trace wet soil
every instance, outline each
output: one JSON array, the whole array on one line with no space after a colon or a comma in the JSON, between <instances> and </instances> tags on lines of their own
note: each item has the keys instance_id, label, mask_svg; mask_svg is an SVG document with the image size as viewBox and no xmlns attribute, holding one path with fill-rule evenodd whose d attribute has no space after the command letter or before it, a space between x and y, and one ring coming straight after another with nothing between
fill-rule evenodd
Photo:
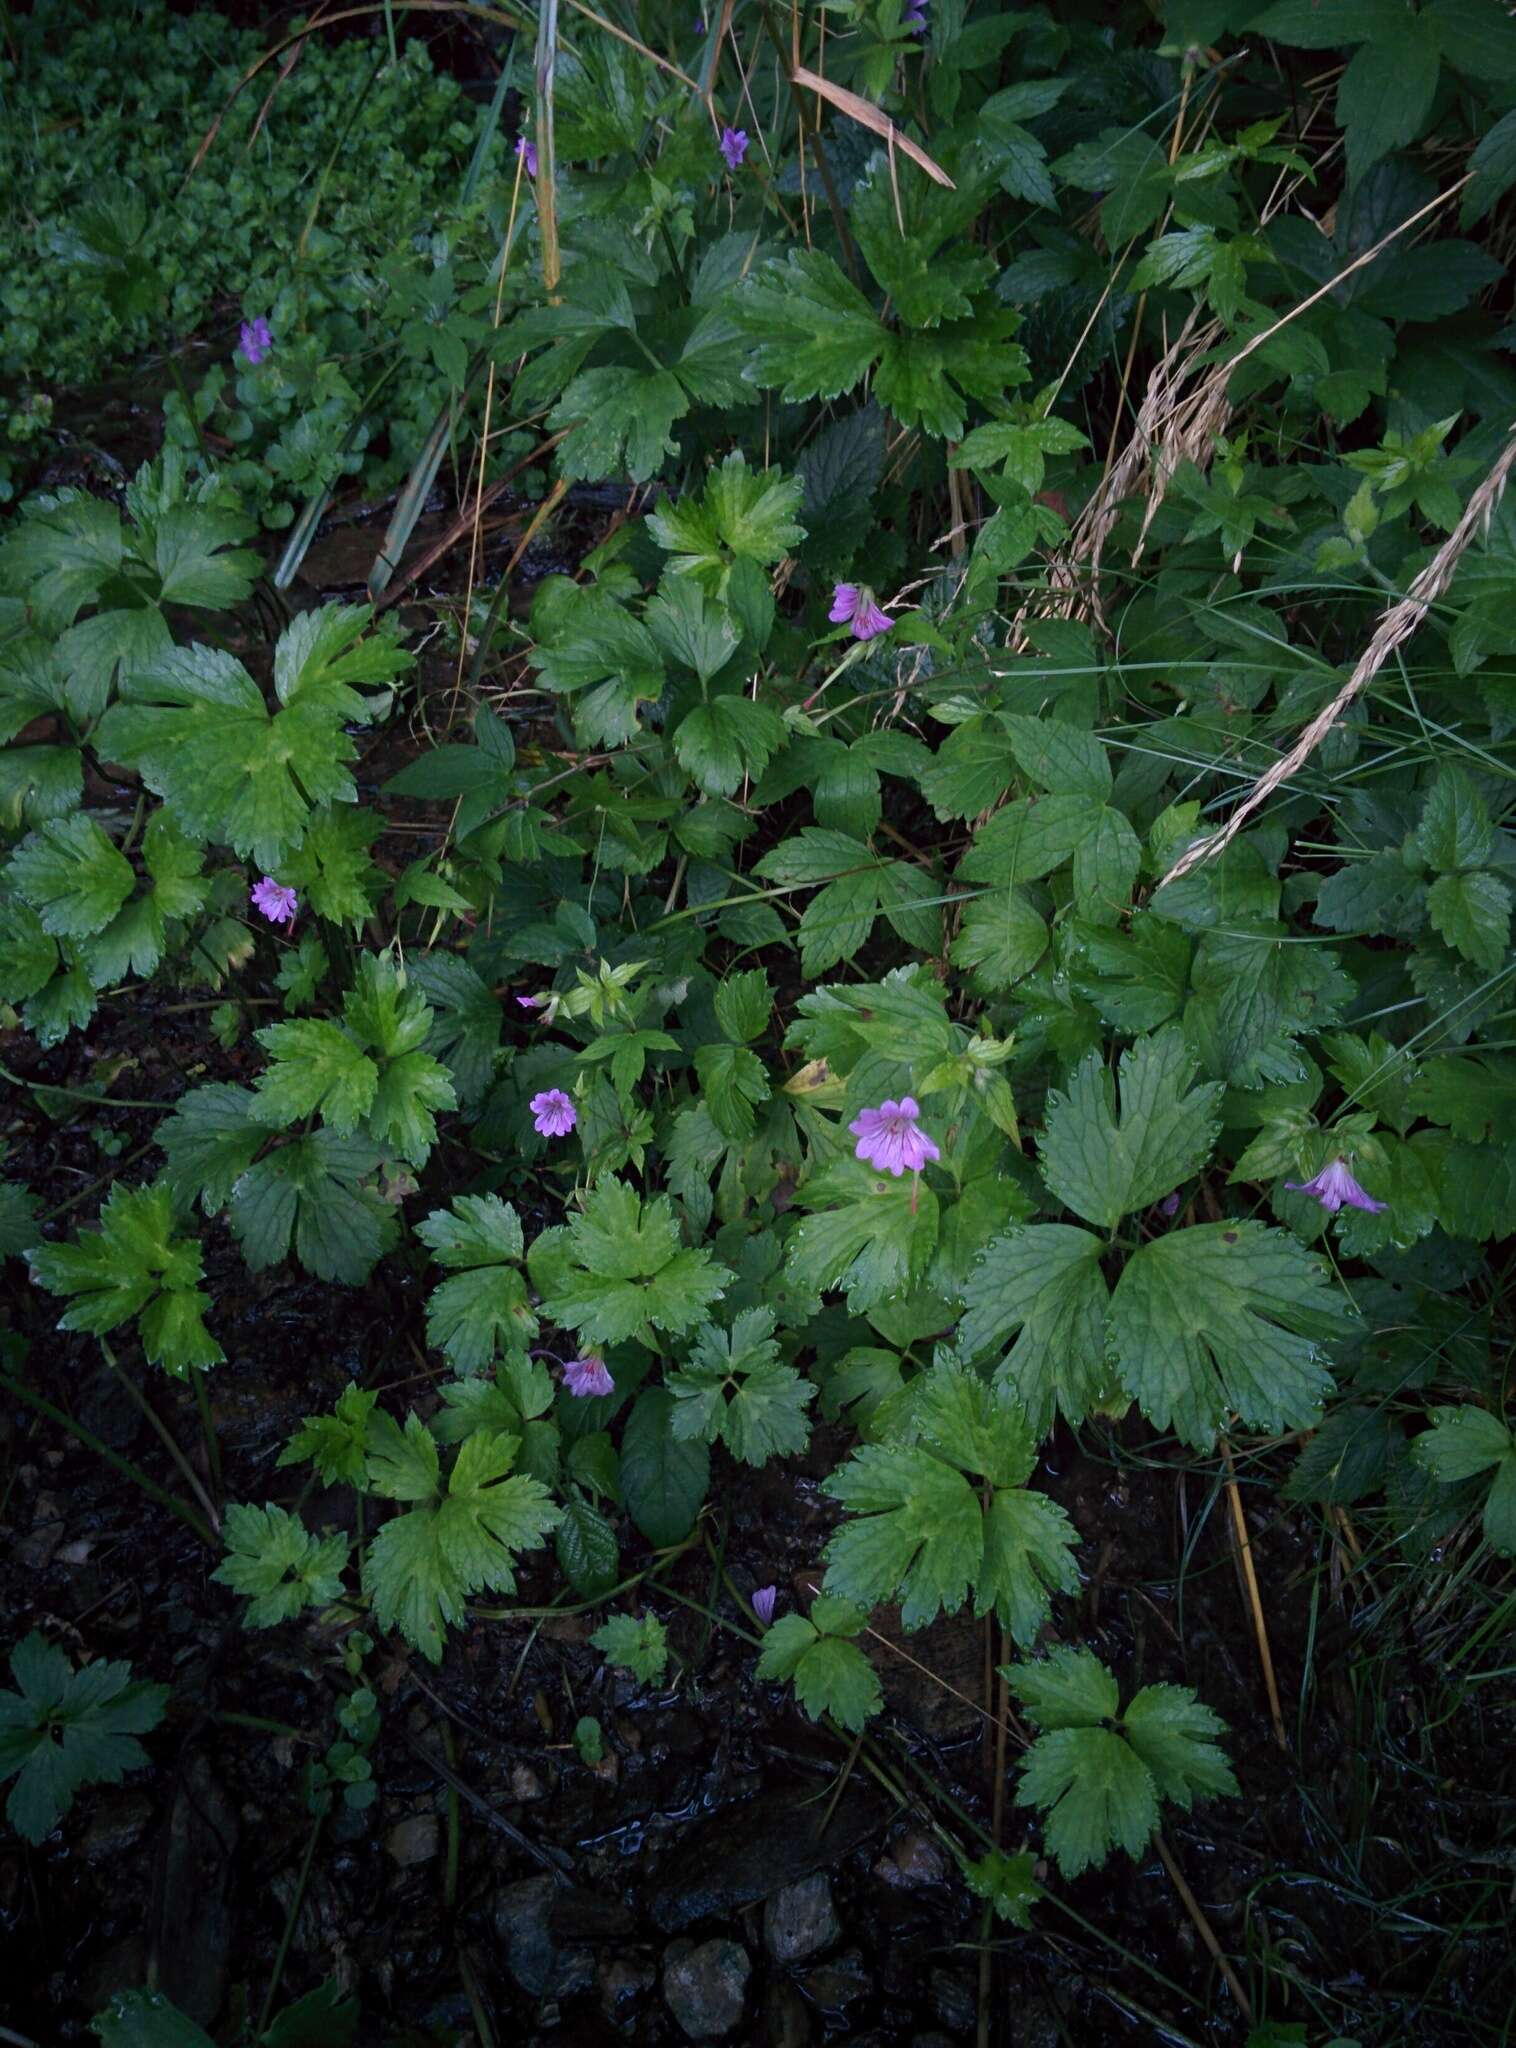
<instances>
[{"instance_id":1,"label":"wet soil","mask_svg":"<svg viewBox=\"0 0 1516 2048\"><path fill-rule=\"evenodd\" d=\"M674 2042L692 2038L930 2048L976 2040L982 1911L952 1871L936 1825L971 1847L993 1811L983 1628L959 1618L907 1637L884 1616L872 1641L889 1711L861 1757L826 1737L755 1675L745 1616L723 1586L779 1585L782 1605L806 1603L833 1513L817 1486L846 1443L823 1429L804 1460L761 1472L722 1471L703 1544L634 1596L665 1620L676 1655L671 1682L655 1690L602 1667L590 1614L478 1621L454 1636L439 1669L382 1642L362 1667L382 1706L370 1808L334 1811L313 1838L302 1774L337 1734L333 1715L352 1688L341 1637L312 1624L245 1633L234 1598L209 1580L217 1556L95 1453L2 1385L0 1644L36 1625L78 1657L120 1657L174 1689L149 1772L89 1793L38 1851L0 1837L0 2018L34 2041L78 2041L111 1991L149 1978L208 2026L260 2008L292 1909L282 1998L334 1977L362 2001L360 2040ZM1218 1941L1257 1996L1269 1956L1276 2014L1288 1972L1325 1990L1367 2041L1464 2041L1448 2019L1461 1995L1484 2009L1509 1955L1477 1925L1449 1957L1421 1928L1428 1901L1397 1920L1380 1909L1439 1859L1438 1837L1479 1838L1481 1798L1420 1785L1416 1729L1389 1729L1367 1795L1356 1758L1355 1637L1312 1516L1250 1489L1249 1522L1291 1745L1275 1741L1224 1497L1128 1428L1053 1441L1040 1478L1079 1526L1085 1592L1060 1625L1109 1659L1126 1685L1183 1680L1226 1717L1243 1797L1170 1817L1166 1840ZM1156 1852L1053 1889L1029 1932L994 1927L989 2042L1241 2041L1246 2028ZM229 1362L210 1381L226 1498L293 1502L300 1474L275 1469L283 1440L354 1377L427 1414L438 1363L424 1351L419 1288L393 1260L364 1291L323 1286L283 1268L252 1277L213 1230L206 1242ZM14 1092L7 1108L8 1171L87 1218L104 1175L150 1172L149 1114ZM171 1492L185 1483L91 1340L55 1331L52 1301L14 1300L9 1353L29 1386ZM116 1090L167 1102L208 1060L197 1012L122 1006L27 1070L27 1080L80 1088L110 1070ZM120 1359L212 1490L193 1398L126 1349ZM607 1753L596 1767L579 1761L571 1736L583 1715L600 1719ZM555 1597L550 1568L524 1575L523 1606ZM351 1518L345 1495L306 1500L316 1522ZM1008 1806L1006 1844L1038 1840ZM625 1528L624 1570L643 1555Z\"/></svg>"}]
</instances>

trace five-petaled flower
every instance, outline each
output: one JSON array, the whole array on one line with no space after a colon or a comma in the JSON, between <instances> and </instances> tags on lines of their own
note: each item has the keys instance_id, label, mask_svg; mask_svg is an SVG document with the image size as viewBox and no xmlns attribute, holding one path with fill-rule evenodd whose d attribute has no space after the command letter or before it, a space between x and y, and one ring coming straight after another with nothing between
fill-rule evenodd
<instances>
[{"instance_id":1,"label":"five-petaled flower","mask_svg":"<svg viewBox=\"0 0 1516 2048\"><path fill-rule=\"evenodd\" d=\"M561 1137L566 1135L576 1126L577 1114L574 1104L566 1093L558 1089L551 1089L537 1093L530 1101L529 1107L534 1119L534 1127L539 1134L549 1137Z\"/></svg>"},{"instance_id":2,"label":"five-petaled flower","mask_svg":"<svg viewBox=\"0 0 1516 2048\"><path fill-rule=\"evenodd\" d=\"M829 618L833 623L850 623L855 638L865 642L890 631L894 623L875 602L873 591L866 585L840 583L835 586Z\"/></svg>"},{"instance_id":3,"label":"five-petaled flower","mask_svg":"<svg viewBox=\"0 0 1516 2048\"><path fill-rule=\"evenodd\" d=\"M255 366L263 361L273 348L273 336L267 320L262 315L249 322L243 322L240 327L239 352L248 363Z\"/></svg>"},{"instance_id":4,"label":"five-petaled flower","mask_svg":"<svg viewBox=\"0 0 1516 2048\"><path fill-rule=\"evenodd\" d=\"M600 1356L591 1354L585 1357L568 1360L563 1369L563 1382L568 1392L577 1397L588 1398L608 1395L614 1392L614 1380Z\"/></svg>"},{"instance_id":5,"label":"five-petaled flower","mask_svg":"<svg viewBox=\"0 0 1516 2048\"><path fill-rule=\"evenodd\" d=\"M748 137L745 131L726 126L720 135L719 147L729 169L735 172L741 165L748 147Z\"/></svg>"},{"instance_id":6,"label":"five-petaled flower","mask_svg":"<svg viewBox=\"0 0 1516 2048\"><path fill-rule=\"evenodd\" d=\"M1313 1197L1330 1213L1335 1214L1345 1205L1376 1213L1384 1211L1389 1204L1373 1199L1356 1180L1345 1161L1339 1156L1306 1183L1285 1182L1286 1188Z\"/></svg>"},{"instance_id":7,"label":"five-petaled flower","mask_svg":"<svg viewBox=\"0 0 1516 2048\"><path fill-rule=\"evenodd\" d=\"M847 1128L856 1137L855 1156L899 1179L907 1171L918 1173L927 1163L940 1160L940 1148L919 1126L920 1109L915 1099L907 1095L898 1102L886 1100L877 1108L866 1108Z\"/></svg>"},{"instance_id":8,"label":"five-petaled flower","mask_svg":"<svg viewBox=\"0 0 1516 2048\"><path fill-rule=\"evenodd\" d=\"M271 877L265 876L249 891L252 905L270 922L276 924L293 925L298 906L297 893L294 888L281 885Z\"/></svg>"},{"instance_id":9,"label":"five-petaled flower","mask_svg":"<svg viewBox=\"0 0 1516 2048\"><path fill-rule=\"evenodd\" d=\"M777 1587L771 1584L755 1590L751 1597L751 1605L759 1620L766 1628L772 1624L777 1596Z\"/></svg>"},{"instance_id":10,"label":"five-petaled flower","mask_svg":"<svg viewBox=\"0 0 1516 2048\"><path fill-rule=\"evenodd\" d=\"M516 155L523 160L526 172L529 177L535 179L538 173L538 155L535 143L524 136L518 138L516 146Z\"/></svg>"}]
</instances>

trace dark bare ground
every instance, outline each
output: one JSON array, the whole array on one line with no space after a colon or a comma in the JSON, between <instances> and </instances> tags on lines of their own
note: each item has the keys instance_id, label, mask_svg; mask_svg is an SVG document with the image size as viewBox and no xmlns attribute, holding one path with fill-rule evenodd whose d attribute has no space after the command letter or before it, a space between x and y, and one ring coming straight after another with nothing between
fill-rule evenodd
<instances>
[{"instance_id":1,"label":"dark bare ground","mask_svg":"<svg viewBox=\"0 0 1516 2048\"><path fill-rule=\"evenodd\" d=\"M472 1624L436 1670L382 1643L364 1667L384 1706L373 1807L326 1821L300 1887L311 1831L301 1772L328 1745L345 1691L341 1635L301 1625L247 1634L203 1544L67 1432L0 1390L4 1442L2 1644L37 1626L79 1656L115 1656L174 1688L149 1775L87 1794L41 1850L0 1845L0 2006L6 2026L42 2042L77 2040L113 1988L157 1979L205 2020L260 2008L290 1907L298 1898L281 1995L337 1977L363 2001L362 2040L475 2038L474 2000L499 2040L678 2042L662 1974L693 1942L736 1941L753 1961L734 2041L908 2043L974 2040L982 1912L947 1865L934 1820L964 1840L990 1816L983 1628L959 1619L907 1638L883 1625L874 1644L890 1703L880 1734L856 1760L753 1677L754 1653L714 1559L741 1589L771 1581L804 1602L832 1513L816 1485L844 1447L823 1431L801 1465L721 1475L708 1536L639 1596L666 1620L678 1658L676 1681L656 1693L602 1667L588 1615ZM1441 1736L1439 1783L1428 1784L1413 1652L1366 1730L1358 1639L1314 1516L1250 1488L1250 1527L1292 1746L1274 1740L1223 1494L1129 1428L1055 1441L1041 1479L1079 1526L1085 1593L1063 1629L1099 1649L1128 1685L1182 1679L1227 1718L1243 1799L1171 1816L1167 1837L1212 1930L1257 1997L1268 1959L1278 2015L1282 1964L1328 1994L1366 2041L1468 2041L1456 2015L1483 2009L1509 1960L1484 1910L1451 1950L1427 1925L1458 1919L1462 1875L1437 1842L1480 1839L1505 1761L1460 1759ZM1246 2030L1156 1854L1060 1885L1028 1933L995 1928L991 2041L1239 2041ZM252 1277L214 1231L208 1265L229 1361L210 1381L228 1498L294 1500L298 1476L274 1467L287 1434L355 1377L427 1412L434 1369L420 1345L419 1287L391 1265L357 1294L276 1271ZM76 1105L55 1122L19 1092L10 1100L8 1169L53 1205L83 1196L61 1226L89 1219L103 1174L151 1172L150 1113ZM24 1382L173 1491L184 1483L90 1339L57 1333L50 1298L16 1299L12 1327L29 1342ZM116 1060L115 1089L169 1102L206 1056L197 1017L125 1008L28 1069L27 1079L81 1087ZM765 1944L764 1899L818 1869L830 1880L836 1925L821 1952L779 1963ZM192 1396L122 1356L209 1486ZM583 1714L601 1719L609 1754L594 1770L578 1762L570 1736ZM352 1513L344 1494L306 1500L316 1523ZM524 1605L553 1598L548 1567L526 1575ZM1447 1886L1386 1911L1441 1866ZM872 1760L912 1795L903 1805L868 1772ZM455 1825L459 1868L449 1907L448 1846ZM1008 1806L1006 1842L1020 1847L1025 1821ZM114 1167L93 1132L122 1145Z\"/></svg>"}]
</instances>

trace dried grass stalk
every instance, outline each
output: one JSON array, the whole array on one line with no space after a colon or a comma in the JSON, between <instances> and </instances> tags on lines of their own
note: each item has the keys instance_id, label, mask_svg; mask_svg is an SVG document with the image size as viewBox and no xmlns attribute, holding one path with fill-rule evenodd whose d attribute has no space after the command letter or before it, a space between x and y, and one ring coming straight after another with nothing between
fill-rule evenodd
<instances>
[{"instance_id":1,"label":"dried grass stalk","mask_svg":"<svg viewBox=\"0 0 1516 2048\"><path fill-rule=\"evenodd\" d=\"M1390 656L1420 626L1430 608L1449 588L1458 564L1478 532L1486 532L1516 462L1516 433L1516 427L1494 466L1472 496L1460 520L1437 553L1412 582L1405 595L1383 613L1373 635L1344 686L1303 731L1292 749L1263 775L1219 832L1197 842L1182 854L1163 879L1165 884L1176 880L1206 860L1220 854L1274 790L1298 772L1355 698L1368 687Z\"/></svg>"}]
</instances>

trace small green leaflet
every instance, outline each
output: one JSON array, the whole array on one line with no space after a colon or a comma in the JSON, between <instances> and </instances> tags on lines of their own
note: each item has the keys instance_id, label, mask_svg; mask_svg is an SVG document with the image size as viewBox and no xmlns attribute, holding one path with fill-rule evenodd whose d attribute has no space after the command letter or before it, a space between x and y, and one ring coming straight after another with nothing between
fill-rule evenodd
<instances>
[{"instance_id":1,"label":"small green leaflet","mask_svg":"<svg viewBox=\"0 0 1516 2048\"><path fill-rule=\"evenodd\" d=\"M365 1477L365 1455L369 1445L369 1419L375 1408L377 1395L350 1382L337 1399L331 1414L306 1416L301 1429L290 1439L277 1460L279 1468L307 1461L314 1465L325 1484L362 1487Z\"/></svg>"},{"instance_id":2,"label":"small green leaflet","mask_svg":"<svg viewBox=\"0 0 1516 2048\"><path fill-rule=\"evenodd\" d=\"M301 840L313 807L355 800L357 792L346 766L358 752L344 725L371 722L378 713L353 685L385 683L410 661L382 639L361 639L371 616L365 607L329 606L299 617L285 629L275 650L276 712L269 714L262 691L240 662L222 651L203 646L171 650L122 677L121 699L101 720L97 743L104 757L136 767L191 839L224 842L271 873Z\"/></svg>"},{"instance_id":3,"label":"small green leaflet","mask_svg":"<svg viewBox=\"0 0 1516 2048\"><path fill-rule=\"evenodd\" d=\"M684 1542L705 1499L709 1481L709 1451L704 1441L677 1437L674 1432L676 1406L673 1395L665 1388L643 1390L634 1404L621 1441L620 1478L626 1505L639 1531L658 1549Z\"/></svg>"},{"instance_id":4,"label":"small green leaflet","mask_svg":"<svg viewBox=\"0 0 1516 2048\"><path fill-rule=\"evenodd\" d=\"M489 1088L500 1054L502 1011L500 1002L472 966L455 955L437 952L411 957L407 975L434 1014L422 1048L447 1066L461 1108L475 1109Z\"/></svg>"},{"instance_id":5,"label":"small green leaflet","mask_svg":"<svg viewBox=\"0 0 1516 2048\"><path fill-rule=\"evenodd\" d=\"M37 1197L24 1187L14 1183L0 1182L0 1259L21 1255L39 1239L35 1216L38 1204Z\"/></svg>"},{"instance_id":6,"label":"small green leaflet","mask_svg":"<svg viewBox=\"0 0 1516 2048\"><path fill-rule=\"evenodd\" d=\"M1074 896L1080 915L1094 923L1113 924L1128 910L1141 859L1141 845L1123 812L1093 800L1088 793L1054 791L1034 798L1018 798L1003 806L981 827L957 868L957 879L1001 889L1044 877L1072 862Z\"/></svg>"},{"instance_id":7,"label":"small green leaflet","mask_svg":"<svg viewBox=\"0 0 1516 2048\"><path fill-rule=\"evenodd\" d=\"M34 1280L52 1293L74 1297L58 1326L102 1336L135 1316L147 1359L178 1377L224 1362L224 1353L205 1328L203 1314L211 1299L200 1287L202 1256L198 1240L175 1237L174 1197L166 1185L145 1188L116 1187L100 1212L100 1230L84 1232L75 1243L37 1245L27 1252Z\"/></svg>"},{"instance_id":8,"label":"small green leaflet","mask_svg":"<svg viewBox=\"0 0 1516 2048\"><path fill-rule=\"evenodd\" d=\"M36 911L44 931L59 938L85 939L103 931L119 913L136 884L131 865L91 817L77 812L69 817L50 821L24 839L6 869L6 880L19 896Z\"/></svg>"},{"instance_id":9,"label":"small green leaflet","mask_svg":"<svg viewBox=\"0 0 1516 2048\"><path fill-rule=\"evenodd\" d=\"M843 1599L823 1595L814 1600L809 1618L793 1613L782 1616L765 1632L756 1672L759 1678L792 1682L800 1704L813 1720L829 1714L840 1726L855 1734L882 1708L883 1698L879 1680L866 1655L853 1640L866 1625L867 1614Z\"/></svg>"},{"instance_id":10,"label":"small green leaflet","mask_svg":"<svg viewBox=\"0 0 1516 2048\"><path fill-rule=\"evenodd\" d=\"M972 1361L1011 1344L994 1371L1013 1391L1036 1435L1051 1429L1056 1409L1075 1425L1084 1420L1110 1384L1104 1349L1108 1292L1101 1268L1104 1245L1087 1232L1063 1225L1037 1225L997 1237L985 1249L963 1289L965 1311L956 1336L961 1355Z\"/></svg>"},{"instance_id":11,"label":"small green leaflet","mask_svg":"<svg viewBox=\"0 0 1516 2048\"><path fill-rule=\"evenodd\" d=\"M799 929L802 968L809 976L856 955L866 943L877 917L883 914L906 943L931 953L940 944L942 894L921 868L905 861L880 859L862 842L828 828L808 827L765 855L756 865L755 873L788 889L817 886L818 892L803 913Z\"/></svg>"},{"instance_id":12,"label":"small green leaflet","mask_svg":"<svg viewBox=\"0 0 1516 2048\"><path fill-rule=\"evenodd\" d=\"M674 574L693 576L715 593L723 591L735 561L749 561L768 568L805 539L805 530L794 518L804 487L801 479L775 470L750 471L741 451L734 451L708 473L702 496L667 501L648 515L647 528L660 547L672 555L669 567Z\"/></svg>"},{"instance_id":13,"label":"small green leaflet","mask_svg":"<svg viewBox=\"0 0 1516 2048\"><path fill-rule=\"evenodd\" d=\"M475 717L475 744L446 743L434 746L385 783L383 792L457 804L452 831L460 840L510 804L516 795L514 740L509 726L486 705L481 705Z\"/></svg>"},{"instance_id":14,"label":"small green leaflet","mask_svg":"<svg viewBox=\"0 0 1516 2048\"><path fill-rule=\"evenodd\" d=\"M34 1630L10 1652L10 1669L17 1691L0 1690L0 1782L15 1776L5 1807L9 1822L26 1841L39 1845L71 1808L76 1793L90 1783L120 1784L128 1771L147 1767L151 1759L136 1738L159 1725L170 1692L167 1685L133 1682L128 1664L101 1659L74 1671L63 1653Z\"/></svg>"},{"instance_id":15,"label":"small green leaflet","mask_svg":"<svg viewBox=\"0 0 1516 2048\"><path fill-rule=\"evenodd\" d=\"M675 1402L671 1427L675 1438L725 1443L736 1458L759 1467L772 1457L800 1453L809 1442L810 1426L805 1411L817 1389L783 1362L773 1335L776 1320L769 1309L749 1309L737 1316L729 1332L707 1323L697 1334L688 1360L666 1378Z\"/></svg>"},{"instance_id":16,"label":"small green leaflet","mask_svg":"<svg viewBox=\"0 0 1516 2048\"><path fill-rule=\"evenodd\" d=\"M1224 1724L1185 1687L1159 1684L1141 1689L1118 1719L1119 1693L1114 1677L1091 1651L1056 1647L1045 1660L1001 1669L1029 1720L1042 1732L1023 1757L1016 1804L1044 1810L1046 1845L1067 1878L1104 1863L1117 1845L1135 1859L1143 1853L1158 1822L1161 1801L1168 1799L1189 1811L1196 1798L1239 1793L1233 1774L1214 1738L1224 1732Z\"/></svg>"},{"instance_id":17,"label":"small green leaflet","mask_svg":"<svg viewBox=\"0 0 1516 2048\"><path fill-rule=\"evenodd\" d=\"M812 1294L845 1290L850 1310L862 1314L890 1297L909 1292L920 1283L938 1246L939 1204L929 1187L914 1185L914 1176L886 1179L858 1159L844 1159L813 1173L796 1197L814 1210L792 1231L786 1250L786 1271L793 1286Z\"/></svg>"},{"instance_id":18,"label":"small green leaflet","mask_svg":"<svg viewBox=\"0 0 1516 2048\"><path fill-rule=\"evenodd\" d=\"M347 1536L338 1532L317 1540L298 1517L274 1504L259 1506L232 1503L225 1510L223 1532L229 1555L210 1576L250 1600L243 1625L262 1629L293 1618L308 1607L328 1605L339 1597L349 1548Z\"/></svg>"},{"instance_id":19,"label":"small green leaflet","mask_svg":"<svg viewBox=\"0 0 1516 2048\"><path fill-rule=\"evenodd\" d=\"M679 1335L701 1322L732 1276L705 1248L681 1249L677 1217L667 1196L641 1200L635 1191L610 1175L598 1182L568 1226L568 1257L542 1303L544 1316L596 1343L616 1343L655 1329Z\"/></svg>"},{"instance_id":20,"label":"small green leaflet","mask_svg":"<svg viewBox=\"0 0 1516 2048\"><path fill-rule=\"evenodd\" d=\"M231 1190L228 1219L251 1269L258 1272L286 1257L292 1244L301 1263L319 1277L359 1286L399 1234L394 1211L368 1184L380 1166L381 1154L366 1142L343 1138L329 1130L316 1130L265 1155L240 1174Z\"/></svg>"},{"instance_id":21,"label":"small green leaflet","mask_svg":"<svg viewBox=\"0 0 1516 2048\"><path fill-rule=\"evenodd\" d=\"M1413 1449L1418 1463L1444 1486L1492 1472L1482 1510L1482 1531L1494 1550L1506 1556L1516 1553L1516 1443L1510 1430L1495 1416L1470 1404L1457 1408L1433 1409L1430 1414L1431 1428L1416 1439Z\"/></svg>"},{"instance_id":22,"label":"small green leaflet","mask_svg":"<svg viewBox=\"0 0 1516 2048\"><path fill-rule=\"evenodd\" d=\"M384 1523L370 1544L364 1565L363 1582L381 1627L395 1627L434 1664L441 1661L447 1625L463 1621L467 1597L483 1589L509 1593L515 1588L514 1561L519 1551L539 1547L560 1520L560 1512L538 1480L511 1471L518 1439L492 1431L480 1431L460 1446L444 1494L438 1495L436 1465L417 1452L418 1437L409 1437L406 1460L390 1459L390 1485L405 1488L393 1497L415 1500L420 1504Z\"/></svg>"},{"instance_id":23,"label":"small green leaflet","mask_svg":"<svg viewBox=\"0 0 1516 2048\"><path fill-rule=\"evenodd\" d=\"M751 1135L756 1126L756 1107L769 1099L770 1087L766 1069L755 1054L743 1047L718 1043L698 1046L695 1052L695 1069L701 1098L712 1122L725 1138L740 1142Z\"/></svg>"},{"instance_id":24,"label":"small green leaflet","mask_svg":"<svg viewBox=\"0 0 1516 2048\"><path fill-rule=\"evenodd\" d=\"M646 1613L638 1620L626 1615L612 1616L591 1635L590 1642L601 1650L609 1663L629 1671L643 1683L658 1684L663 1678L667 1666L669 1651L664 1625L654 1614Z\"/></svg>"},{"instance_id":25,"label":"small green leaflet","mask_svg":"<svg viewBox=\"0 0 1516 2048\"><path fill-rule=\"evenodd\" d=\"M1222 1088L1219 1083L1192 1086L1196 1063L1178 1027L1169 1027L1127 1049L1120 1059L1121 1101L1118 1120L1115 1082L1099 1052L1092 1052L1079 1066L1066 1094L1050 1095L1039 1161L1044 1178L1057 1198L1086 1220L1112 1230L1123 1216L1157 1201L1204 1166L1215 1141Z\"/></svg>"},{"instance_id":26,"label":"small green leaflet","mask_svg":"<svg viewBox=\"0 0 1516 2048\"><path fill-rule=\"evenodd\" d=\"M1031 1909L1045 1894L1035 1877L1036 1858L1029 1852L1012 1853L992 1849L976 1861L959 1854L959 1866L965 1882L973 1894L992 1903L998 1917L1024 1930L1031 1925Z\"/></svg>"},{"instance_id":27,"label":"small green leaflet","mask_svg":"<svg viewBox=\"0 0 1516 2048\"><path fill-rule=\"evenodd\" d=\"M895 1440L862 1446L823 1486L852 1513L828 1543L825 1588L864 1607L898 1596L905 1628L925 1626L939 1611L956 1612L972 1590L978 1614L993 1611L1018 1643L1029 1643L1047 1617L1052 1591L1073 1592L1079 1583L1071 1552L1076 1534L1060 1506L1023 1486L1035 1461L1034 1439L1013 1396L956 1367L938 1365L910 1385L910 1423ZM985 1504L969 1474L987 1481Z\"/></svg>"},{"instance_id":28,"label":"small green leaflet","mask_svg":"<svg viewBox=\"0 0 1516 2048\"><path fill-rule=\"evenodd\" d=\"M1120 1380L1157 1429L1173 1428L1195 1448L1209 1449L1234 1412L1249 1426L1271 1432L1314 1427L1333 1381L1318 1347L1351 1329L1350 1312L1334 1290L1326 1267L1291 1236L1249 1220L1173 1230L1144 1244L1126 1264L1109 1303L1109 1339Z\"/></svg>"},{"instance_id":29,"label":"small green leaflet","mask_svg":"<svg viewBox=\"0 0 1516 2048\"><path fill-rule=\"evenodd\" d=\"M634 738L638 731L639 704L658 700L666 680L658 645L645 625L601 589L584 590L564 577L545 578L533 603L531 621L534 645L531 657L544 688L556 694L572 695L575 727L585 744L618 746Z\"/></svg>"},{"instance_id":30,"label":"small green leaflet","mask_svg":"<svg viewBox=\"0 0 1516 2048\"><path fill-rule=\"evenodd\" d=\"M454 1274L433 1290L427 1305L427 1342L443 1350L459 1374L479 1373L501 1352L522 1354L538 1332L537 1320L530 1310L524 1279L518 1267L523 1254L523 1233L515 1210L496 1195L456 1197L448 1210L436 1210L417 1227L417 1235L431 1248L433 1259Z\"/></svg>"}]
</instances>

